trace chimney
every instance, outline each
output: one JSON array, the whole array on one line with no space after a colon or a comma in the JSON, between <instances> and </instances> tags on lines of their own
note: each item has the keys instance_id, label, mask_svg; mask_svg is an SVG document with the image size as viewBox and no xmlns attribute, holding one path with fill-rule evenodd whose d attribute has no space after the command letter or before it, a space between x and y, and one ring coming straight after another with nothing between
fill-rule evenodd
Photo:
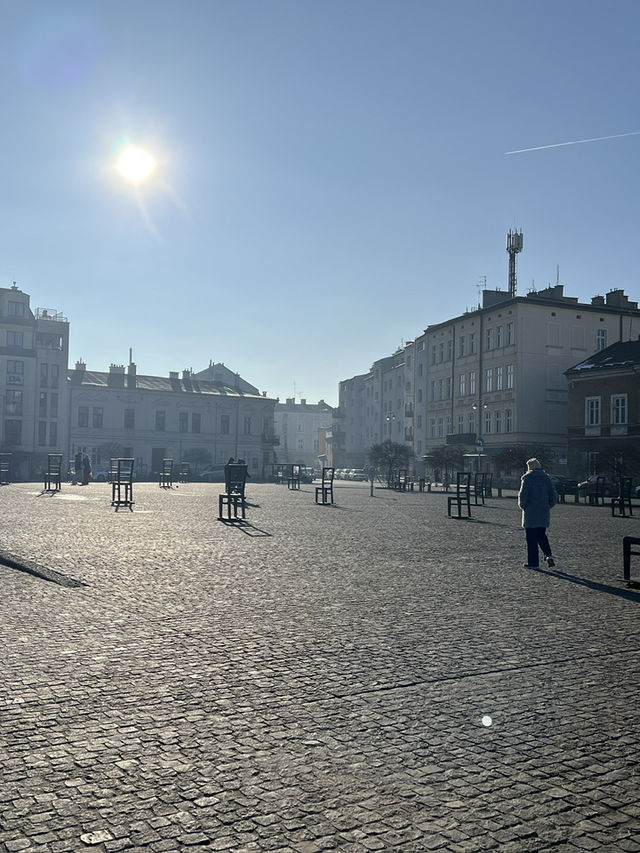
<instances>
[{"instance_id":1,"label":"chimney","mask_svg":"<svg viewBox=\"0 0 640 853\"><path fill-rule=\"evenodd\" d=\"M136 388L137 370L136 363L130 362L127 369L127 387L135 389Z\"/></svg>"},{"instance_id":2,"label":"chimney","mask_svg":"<svg viewBox=\"0 0 640 853\"><path fill-rule=\"evenodd\" d=\"M124 388L125 382L125 369L123 365L119 365L111 364L109 369L108 380L108 387Z\"/></svg>"}]
</instances>

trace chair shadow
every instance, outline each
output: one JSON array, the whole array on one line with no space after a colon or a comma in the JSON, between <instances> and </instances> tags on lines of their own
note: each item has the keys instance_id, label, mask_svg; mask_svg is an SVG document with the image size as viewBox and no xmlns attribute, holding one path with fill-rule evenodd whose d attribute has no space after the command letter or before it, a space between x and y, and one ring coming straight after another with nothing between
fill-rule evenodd
<instances>
[{"instance_id":1,"label":"chair shadow","mask_svg":"<svg viewBox=\"0 0 640 853\"><path fill-rule=\"evenodd\" d=\"M631 589L623 589L583 578L560 571L552 571L538 567L530 570L563 580L598 591L608 593L636 603L640 603L640 592L635 592ZM637 582L631 581L628 586L637 585Z\"/></svg>"},{"instance_id":2,"label":"chair shadow","mask_svg":"<svg viewBox=\"0 0 640 853\"><path fill-rule=\"evenodd\" d=\"M271 537L272 534L252 524L245 519L237 518L218 518L218 521L222 522L225 526L236 529L248 536L256 538Z\"/></svg>"}]
</instances>

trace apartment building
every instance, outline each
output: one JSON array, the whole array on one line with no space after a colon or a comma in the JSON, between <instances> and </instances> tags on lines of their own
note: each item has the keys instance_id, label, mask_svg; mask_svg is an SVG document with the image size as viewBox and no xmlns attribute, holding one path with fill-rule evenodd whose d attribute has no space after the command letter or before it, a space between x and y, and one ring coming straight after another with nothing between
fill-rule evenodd
<instances>
[{"instance_id":1,"label":"apartment building","mask_svg":"<svg viewBox=\"0 0 640 853\"><path fill-rule=\"evenodd\" d=\"M198 378L191 371L171 372L168 377L138 375L135 363L127 366L111 364L108 372L87 370L85 363L79 362L69 373L70 425L67 453L70 459L79 449L90 455L94 468L106 464L113 455L136 458L136 469L141 476L151 476L160 470L162 458L173 458L176 462L191 458L207 458L214 464L224 464L230 457L246 459L251 477L264 478L271 470L276 440L273 431L274 399L242 389L239 378L232 385Z\"/></svg>"},{"instance_id":2,"label":"apartment building","mask_svg":"<svg viewBox=\"0 0 640 853\"><path fill-rule=\"evenodd\" d=\"M621 474L637 478L640 472L640 340L617 342L595 353L566 371L568 383L568 453L570 470L578 477L594 474L610 475Z\"/></svg>"},{"instance_id":3,"label":"apartment building","mask_svg":"<svg viewBox=\"0 0 640 853\"><path fill-rule=\"evenodd\" d=\"M559 465L567 462L568 390L565 370L615 341L637 338L640 327L640 313L637 302L631 302L622 290L613 290L586 303L565 295L561 284L519 297L503 291L484 290L480 307L445 322L431 325L400 351L374 363L369 373L340 383L340 414L344 429L344 446L354 456L387 437L408 444L417 460L428 459L436 450L455 445L468 452L475 452L485 467L491 468L491 457L510 445L546 445Z\"/></svg>"},{"instance_id":4,"label":"apartment building","mask_svg":"<svg viewBox=\"0 0 640 853\"><path fill-rule=\"evenodd\" d=\"M318 457L326 455L326 433L332 429L334 409L323 400L313 405L303 398L298 402L293 398L287 398L284 404L277 400L274 413L274 433L277 443L276 450L277 462L282 463L303 464L308 467L320 467L322 460Z\"/></svg>"},{"instance_id":5,"label":"apartment building","mask_svg":"<svg viewBox=\"0 0 640 853\"><path fill-rule=\"evenodd\" d=\"M65 446L68 427L68 402L66 383L68 360L69 324L66 318L56 310L40 308L32 310L29 296L14 284L9 288L0 288L0 450L12 453L12 473L14 477L27 478L39 476L48 452L61 452Z\"/></svg>"}]
</instances>

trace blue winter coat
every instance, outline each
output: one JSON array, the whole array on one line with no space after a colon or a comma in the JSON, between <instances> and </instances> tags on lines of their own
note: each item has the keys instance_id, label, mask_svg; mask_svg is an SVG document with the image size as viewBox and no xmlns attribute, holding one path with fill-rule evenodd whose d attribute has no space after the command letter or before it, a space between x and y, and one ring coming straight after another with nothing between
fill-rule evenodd
<instances>
[{"instance_id":1,"label":"blue winter coat","mask_svg":"<svg viewBox=\"0 0 640 853\"><path fill-rule=\"evenodd\" d=\"M554 506L557 500L556 492L547 474L541 469L533 469L522 476L520 489L518 497L518 505L522 511L522 527L526 528L537 527L547 528L550 524L550 508Z\"/></svg>"}]
</instances>

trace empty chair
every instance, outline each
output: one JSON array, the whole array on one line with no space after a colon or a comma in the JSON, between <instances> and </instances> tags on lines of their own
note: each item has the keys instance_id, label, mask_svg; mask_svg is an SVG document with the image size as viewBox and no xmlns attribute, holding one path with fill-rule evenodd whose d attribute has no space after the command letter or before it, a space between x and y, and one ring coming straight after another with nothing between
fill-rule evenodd
<instances>
[{"instance_id":1,"label":"empty chair","mask_svg":"<svg viewBox=\"0 0 640 853\"><path fill-rule=\"evenodd\" d=\"M334 500L333 491L333 485L335 470L333 467L323 467L322 474L321 485L315 487L315 502L323 504L333 504Z\"/></svg>"}]
</instances>

